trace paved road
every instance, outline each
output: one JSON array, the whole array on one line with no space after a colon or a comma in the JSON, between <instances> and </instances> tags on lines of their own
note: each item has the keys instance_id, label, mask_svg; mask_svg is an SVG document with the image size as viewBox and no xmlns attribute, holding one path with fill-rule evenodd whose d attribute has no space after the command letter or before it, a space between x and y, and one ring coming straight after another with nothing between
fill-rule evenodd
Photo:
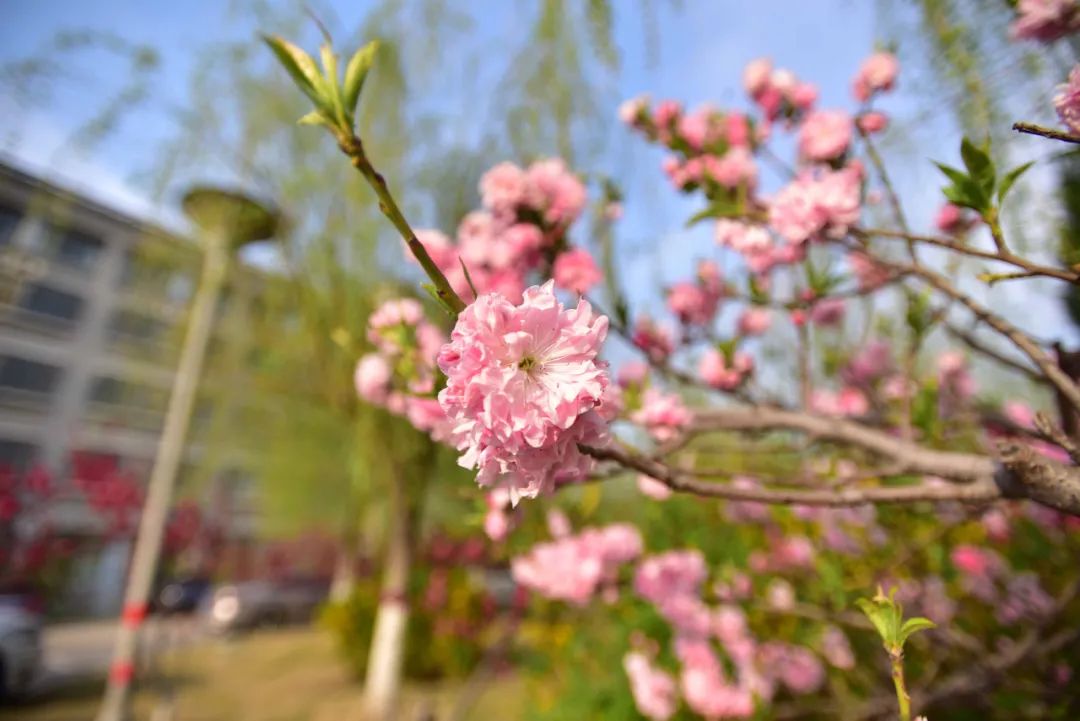
<instances>
[{"instance_id":1,"label":"paved road","mask_svg":"<svg viewBox=\"0 0 1080 721\"><path fill-rule=\"evenodd\" d=\"M117 622L110 620L53 624L45 628L43 636L45 676L54 680L77 676L104 675L108 668L111 657ZM142 640L144 649L159 649L174 648L189 644L199 638L200 634L193 621L186 619L159 619L151 618L147 623Z\"/></svg>"}]
</instances>

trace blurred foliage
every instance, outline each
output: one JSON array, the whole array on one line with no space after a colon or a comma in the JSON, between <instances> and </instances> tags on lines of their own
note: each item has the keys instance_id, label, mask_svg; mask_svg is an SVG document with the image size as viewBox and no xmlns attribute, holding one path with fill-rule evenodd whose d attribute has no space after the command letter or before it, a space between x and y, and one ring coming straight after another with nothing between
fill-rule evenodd
<instances>
[{"instance_id":1,"label":"blurred foliage","mask_svg":"<svg viewBox=\"0 0 1080 721\"><path fill-rule=\"evenodd\" d=\"M429 557L427 563L414 564L410 578L410 597L416 601L412 604L405 646L404 674L407 679L427 681L464 678L474 670L489 646L495 643L501 620L495 599L485 586L482 562L483 545L470 542L455 544L444 538L438 539L433 544L455 546L447 556L434 560ZM375 616L379 605L380 587L377 575L373 575L358 582L346 601L328 603L321 613L320 624L331 632L356 678L365 678Z\"/></svg>"}]
</instances>

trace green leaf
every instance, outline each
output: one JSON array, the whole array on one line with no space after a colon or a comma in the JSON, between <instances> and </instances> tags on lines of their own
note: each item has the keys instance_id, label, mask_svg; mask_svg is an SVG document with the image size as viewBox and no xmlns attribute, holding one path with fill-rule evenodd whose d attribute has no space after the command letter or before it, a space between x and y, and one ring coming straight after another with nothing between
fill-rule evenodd
<instances>
[{"instance_id":1,"label":"green leaf","mask_svg":"<svg viewBox=\"0 0 1080 721\"><path fill-rule=\"evenodd\" d=\"M1035 161L1030 161L1019 166L1008 172L1002 179L997 192L998 204L1002 203L1005 197L1015 183L1029 168L1033 166Z\"/></svg>"},{"instance_id":2,"label":"green leaf","mask_svg":"<svg viewBox=\"0 0 1080 721\"><path fill-rule=\"evenodd\" d=\"M272 51L300 89L319 106L325 104L325 100L321 95L322 78L313 58L300 48L278 36L269 36L264 35L263 40Z\"/></svg>"},{"instance_id":3,"label":"green leaf","mask_svg":"<svg viewBox=\"0 0 1080 721\"><path fill-rule=\"evenodd\" d=\"M368 73L373 65L374 59L379 47L379 40L373 40L363 47L356 51L346 67L343 85L342 99L346 113L354 114L356 109L360 94Z\"/></svg>"},{"instance_id":4,"label":"green leaf","mask_svg":"<svg viewBox=\"0 0 1080 721\"><path fill-rule=\"evenodd\" d=\"M327 42L320 46L321 59L324 69L324 76L325 80L324 91L331 102L339 121L344 122L346 117L342 100L341 88L339 84L337 66L337 57L334 53L331 45Z\"/></svg>"},{"instance_id":5,"label":"green leaf","mask_svg":"<svg viewBox=\"0 0 1080 721\"><path fill-rule=\"evenodd\" d=\"M868 599L857 599L856 603L874 626L885 643L893 643L896 637L896 623L893 612L895 608L885 603L876 603Z\"/></svg>"},{"instance_id":6,"label":"green leaf","mask_svg":"<svg viewBox=\"0 0 1080 721\"><path fill-rule=\"evenodd\" d=\"M955 185L969 180L968 176L961 171L945 164L934 161L934 163Z\"/></svg>"},{"instance_id":7,"label":"green leaf","mask_svg":"<svg viewBox=\"0 0 1080 721\"><path fill-rule=\"evenodd\" d=\"M459 256L459 262L461 266L468 284L473 294L474 300L478 298L478 293L472 280L466 265L463 260Z\"/></svg>"},{"instance_id":8,"label":"green leaf","mask_svg":"<svg viewBox=\"0 0 1080 721\"><path fill-rule=\"evenodd\" d=\"M323 115L322 111L317 110L313 110L300 118L297 122L302 125L329 125L328 119Z\"/></svg>"},{"instance_id":9,"label":"green leaf","mask_svg":"<svg viewBox=\"0 0 1080 721\"><path fill-rule=\"evenodd\" d=\"M996 172L992 160L986 151L972 143L969 139L963 138L961 145L961 155L969 174L986 196L990 196L993 191L996 179Z\"/></svg>"},{"instance_id":10,"label":"green leaf","mask_svg":"<svg viewBox=\"0 0 1080 721\"><path fill-rule=\"evenodd\" d=\"M931 629L936 628L936 624L927 618L921 617L913 617L904 622L899 631L898 641L902 646L911 635L918 632Z\"/></svg>"}]
</instances>

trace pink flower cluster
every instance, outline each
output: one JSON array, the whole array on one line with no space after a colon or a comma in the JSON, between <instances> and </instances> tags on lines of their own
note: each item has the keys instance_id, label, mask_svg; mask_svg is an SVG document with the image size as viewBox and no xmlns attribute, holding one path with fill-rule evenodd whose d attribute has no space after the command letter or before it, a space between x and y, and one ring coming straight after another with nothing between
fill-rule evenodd
<instances>
[{"instance_id":1,"label":"pink flower cluster","mask_svg":"<svg viewBox=\"0 0 1080 721\"><path fill-rule=\"evenodd\" d=\"M841 170L802 174L776 194L769 205L769 225L791 244L800 244L812 239L822 237L841 237L858 221L861 208L860 194L861 186L861 173L857 167L848 167Z\"/></svg>"},{"instance_id":2,"label":"pink flower cluster","mask_svg":"<svg viewBox=\"0 0 1080 721\"><path fill-rule=\"evenodd\" d=\"M800 127L798 140L800 154L804 159L814 162L826 162L839 159L846 154L851 142L853 126L851 117L848 113L838 110L817 110L808 114Z\"/></svg>"},{"instance_id":3,"label":"pink flower cluster","mask_svg":"<svg viewBox=\"0 0 1080 721\"><path fill-rule=\"evenodd\" d=\"M644 426L656 441L663 443L676 438L685 427L689 425L693 418L693 414L684 404L677 394L663 392L654 388L649 388L644 392L640 409L631 414L631 420Z\"/></svg>"},{"instance_id":4,"label":"pink flower cluster","mask_svg":"<svg viewBox=\"0 0 1080 721\"><path fill-rule=\"evenodd\" d=\"M894 87L899 70L899 62L891 52L880 51L874 53L865 60L860 67L852 83L852 91L855 98L860 102L867 102L875 93L891 91Z\"/></svg>"},{"instance_id":5,"label":"pink flower cluster","mask_svg":"<svg viewBox=\"0 0 1080 721\"><path fill-rule=\"evenodd\" d=\"M507 487L512 502L552 489L556 481L583 477L592 469L593 461L579 450L578 444L601 445L607 442L607 426L597 411L609 382L605 363L597 358L608 328L607 317L594 315L588 303L580 300L575 309L565 309L554 295L552 282L526 289L522 303L516 306L498 293L484 294L460 313L449 342L438 353L438 364L448 381L438 400L450 421L452 444L463 452L459 462L463 467L479 469L477 481L483 487Z\"/></svg>"},{"instance_id":6,"label":"pink flower cluster","mask_svg":"<svg viewBox=\"0 0 1080 721\"><path fill-rule=\"evenodd\" d=\"M695 281L683 281L675 284L668 291L668 306L682 324L689 326L703 327L711 323L717 312L720 301L726 290L719 268L711 261L702 261L699 266L698 276Z\"/></svg>"},{"instance_id":7,"label":"pink flower cluster","mask_svg":"<svg viewBox=\"0 0 1080 721\"><path fill-rule=\"evenodd\" d=\"M717 348L710 348L702 355L698 368L698 373L703 382L712 387L720 390L731 391L736 389L747 379L754 369L754 361L752 356L740 351L735 351L729 361L725 353Z\"/></svg>"},{"instance_id":8,"label":"pink flower cluster","mask_svg":"<svg viewBox=\"0 0 1080 721\"><path fill-rule=\"evenodd\" d=\"M675 714L678 703L676 681L667 673L654 667L646 656L639 652L630 652L623 658L623 666L630 682L631 692L638 710L643 716L654 721L665 721Z\"/></svg>"},{"instance_id":9,"label":"pink flower cluster","mask_svg":"<svg viewBox=\"0 0 1080 721\"><path fill-rule=\"evenodd\" d=\"M818 91L814 85L800 81L790 70L774 68L769 58L761 58L750 62L743 71L743 84L747 93L763 112L767 120L771 122L781 117L792 118L803 112L809 111L817 101Z\"/></svg>"},{"instance_id":10,"label":"pink flower cluster","mask_svg":"<svg viewBox=\"0 0 1080 721\"><path fill-rule=\"evenodd\" d=\"M658 325L648 316L642 315L637 319L632 335L632 343L641 350L653 361L662 362L666 360L674 350L674 342L672 334L668 328Z\"/></svg>"},{"instance_id":11,"label":"pink flower cluster","mask_svg":"<svg viewBox=\"0 0 1080 721\"><path fill-rule=\"evenodd\" d=\"M358 394L363 400L405 417L417 428L430 434L434 439L442 441L449 437L446 417L434 396L434 358L445 341L443 333L425 318L421 304L413 298L402 298L385 301L369 316L367 337L377 350L363 356L357 363L354 378Z\"/></svg>"},{"instance_id":12,"label":"pink flower cluster","mask_svg":"<svg viewBox=\"0 0 1080 721\"><path fill-rule=\"evenodd\" d=\"M1019 0L1016 5L1017 16L1011 27L1011 34L1014 39L1027 39L1046 43L1050 43L1080 30L1080 7L1075 0Z\"/></svg>"},{"instance_id":13,"label":"pink flower cluster","mask_svg":"<svg viewBox=\"0 0 1080 721\"><path fill-rule=\"evenodd\" d=\"M507 162L494 166L482 176L479 187L484 208L467 214L458 226L455 242L437 230L417 230L417 237L458 294L467 299L472 297L471 280L478 293L497 292L517 303L530 277L546 263L557 263L559 254L565 247L564 237L567 229L582 213L587 200L585 186L558 158L536 161L525 169ZM573 251L571 258L562 262L558 281L561 286L582 293L598 280L595 264L585 251Z\"/></svg>"},{"instance_id":14,"label":"pink flower cluster","mask_svg":"<svg viewBox=\"0 0 1080 721\"><path fill-rule=\"evenodd\" d=\"M587 528L577 535L567 535L553 541L534 545L527 554L514 558L511 565L513 577L516 582L550 599L566 601L581 605L589 601L602 585L614 586L620 566L638 557L642 551L642 540L636 528L628 524L615 524L600 528Z\"/></svg>"},{"instance_id":15,"label":"pink flower cluster","mask_svg":"<svg viewBox=\"0 0 1080 721\"><path fill-rule=\"evenodd\" d=\"M1054 105L1061 122L1073 133L1080 134L1080 64L1071 70L1066 84L1060 86L1057 94L1054 99Z\"/></svg>"},{"instance_id":16,"label":"pink flower cluster","mask_svg":"<svg viewBox=\"0 0 1080 721\"><path fill-rule=\"evenodd\" d=\"M847 416L856 417L866 415L869 411L869 402L866 396L861 390L851 387L844 387L838 392L825 389L818 389L813 391L810 402L811 409L815 412L824 415L842 417Z\"/></svg>"}]
</instances>

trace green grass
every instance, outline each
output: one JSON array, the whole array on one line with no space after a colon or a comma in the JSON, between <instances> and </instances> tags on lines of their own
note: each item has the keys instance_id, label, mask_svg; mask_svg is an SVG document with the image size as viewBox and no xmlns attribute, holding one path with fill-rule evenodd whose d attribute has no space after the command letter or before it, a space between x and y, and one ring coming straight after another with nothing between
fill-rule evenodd
<instances>
[{"instance_id":1,"label":"green grass","mask_svg":"<svg viewBox=\"0 0 1080 721\"><path fill-rule=\"evenodd\" d=\"M327 633L312 629L267 630L233 640L207 640L161 658L159 675L142 683L134 700L135 721L149 721L155 708L172 694L175 703L173 721L363 721L360 685L348 675ZM92 721L101 697L102 679L75 680L43 698L0 710L0 721ZM516 718L520 712L519 682L507 678L490 686L469 715L469 721ZM445 684L406 688L400 719L416 719L420 707L430 705L436 712L436 718L444 718L456 697L457 685Z\"/></svg>"}]
</instances>

